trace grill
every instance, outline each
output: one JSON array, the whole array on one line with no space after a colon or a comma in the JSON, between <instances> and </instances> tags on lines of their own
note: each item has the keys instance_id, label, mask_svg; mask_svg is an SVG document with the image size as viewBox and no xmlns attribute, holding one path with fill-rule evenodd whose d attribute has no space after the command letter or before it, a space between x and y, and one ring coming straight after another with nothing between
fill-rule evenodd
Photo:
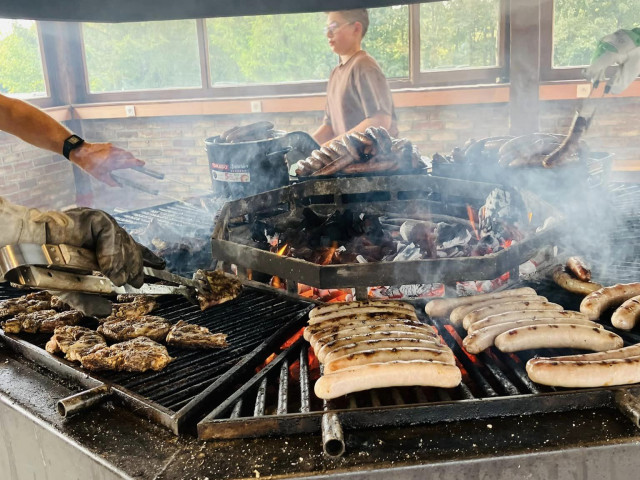
<instances>
[{"instance_id":1,"label":"grill","mask_svg":"<svg viewBox=\"0 0 640 480\"><path fill-rule=\"evenodd\" d=\"M569 411L602 407L625 408L624 393L635 388L627 387L572 390L538 385L530 381L525 370L525 363L535 355L554 355L580 353L572 350L542 350L505 354L493 348L477 356L466 353L461 347L464 331L436 319L429 319L417 308L421 320L436 327L442 338L453 351L463 372L463 384L453 389L441 389L422 387L408 387L372 390L353 394L325 403L314 395L312 376L308 361L307 343L301 339L284 351L232 395L224 400L198 424L198 434L200 439L222 439L316 432L328 428L322 423L328 409L335 414L344 429L361 429L375 427L395 427L442 422ZM568 309L579 308L580 298L562 290L550 281L541 280L534 282L522 282L520 286L530 286L553 302L560 303ZM615 331L625 339L625 345L640 343L640 335ZM291 376L290 367L298 361L300 365L300 379ZM609 323L605 322L606 328L613 330Z\"/></svg>"},{"instance_id":2,"label":"grill","mask_svg":"<svg viewBox=\"0 0 640 480\"><path fill-rule=\"evenodd\" d=\"M174 323L180 320L207 327L213 332L227 332L230 347L213 351L193 350L168 347L168 353L176 359L162 371L139 373L101 373L89 375L78 366L46 352L43 347L51 335L45 334L16 336L0 333L7 344L38 364L43 365L64 377L78 381L84 388L93 388L106 384L117 397L133 409L166 426L177 434L195 420L200 413L206 413L207 407L203 407L211 398L212 392L231 391L238 386L234 383L250 377L260 358L276 349L281 337L291 334L303 324L309 304L292 301L283 296L248 287L238 299L202 312L181 297L173 298L166 297L159 300L159 308L153 312ZM18 296L25 292L0 284L0 299Z\"/></svg>"}]
</instances>

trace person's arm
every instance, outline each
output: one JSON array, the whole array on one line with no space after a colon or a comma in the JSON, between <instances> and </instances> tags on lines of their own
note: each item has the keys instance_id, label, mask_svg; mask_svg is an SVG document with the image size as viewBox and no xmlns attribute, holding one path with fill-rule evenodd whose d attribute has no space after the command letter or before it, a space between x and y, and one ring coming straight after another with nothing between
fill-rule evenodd
<instances>
[{"instance_id":1,"label":"person's arm","mask_svg":"<svg viewBox=\"0 0 640 480\"><path fill-rule=\"evenodd\" d=\"M0 94L0 129L18 137L28 143L55 153L62 154L64 142L72 133L69 129L42 111L26 102L8 97ZM85 141L81 146L71 151L70 160L99 180L112 186L117 186L109 174L113 170L145 165L143 161L135 158L130 152L114 146L109 143L91 143Z\"/></svg>"}]
</instances>

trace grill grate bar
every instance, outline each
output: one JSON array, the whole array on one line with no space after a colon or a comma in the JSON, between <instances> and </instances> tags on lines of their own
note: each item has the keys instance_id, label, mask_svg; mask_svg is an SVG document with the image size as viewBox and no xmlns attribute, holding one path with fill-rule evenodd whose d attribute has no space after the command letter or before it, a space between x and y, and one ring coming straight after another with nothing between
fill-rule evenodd
<instances>
[{"instance_id":1,"label":"grill grate bar","mask_svg":"<svg viewBox=\"0 0 640 480\"><path fill-rule=\"evenodd\" d=\"M529 392L535 394L541 393L541 389L534 383L530 379L525 370L521 361L513 354L504 354L500 357L505 361L505 363L509 366L516 377Z\"/></svg>"},{"instance_id":2,"label":"grill grate bar","mask_svg":"<svg viewBox=\"0 0 640 480\"><path fill-rule=\"evenodd\" d=\"M241 416L241 413L243 404L243 400L241 397L234 406L230 416L231 419L237 418Z\"/></svg>"},{"instance_id":3,"label":"grill grate bar","mask_svg":"<svg viewBox=\"0 0 640 480\"><path fill-rule=\"evenodd\" d=\"M277 414L280 415L286 414L288 410L288 395L289 381L288 383L289 375L289 361L285 358L282 365L280 372L278 388L278 395Z\"/></svg>"},{"instance_id":4,"label":"grill grate bar","mask_svg":"<svg viewBox=\"0 0 640 480\"><path fill-rule=\"evenodd\" d=\"M262 380L258 389L255 404L254 413L254 417L264 416L265 411L266 394L267 386L267 380L266 375Z\"/></svg>"},{"instance_id":5,"label":"grill grate bar","mask_svg":"<svg viewBox=\"0 0 640 480\"><path fill-rule=\"evenodd\" d=\"M483 352L479 356L484 366L488 369L504 390L507 395L518 395L520 392L511 382L506 376L494 362L487 354Z\"/></svg>"},{"instance_id":6,"label":"grill grate bar","mask_svg":"<svg viewBox=\"0 0 640 480\"><path fill-rule=\"evenodd\" d=\"M310 400L309 379L308 356L308 349L306 345L303 345L300 351L299 361L300 365L300 401L301 399L300 413L310 413Z\"/></svg>"}]
</instances>

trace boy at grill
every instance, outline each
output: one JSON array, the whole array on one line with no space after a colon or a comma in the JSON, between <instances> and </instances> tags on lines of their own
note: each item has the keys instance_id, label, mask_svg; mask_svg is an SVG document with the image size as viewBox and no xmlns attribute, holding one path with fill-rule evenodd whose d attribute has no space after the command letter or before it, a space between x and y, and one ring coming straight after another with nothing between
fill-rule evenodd
<instances>
[{"instance_id":1,"label":"boy at grill","mask_svg":"<svg viewBox=\"0 0 640 480\"><path fill-rule=\"evenodd\" d=\"M329 12L325 31L330 47L340 58L340 62L332 71L329 78L327 90L327 99L323 124L312 135L319 144L326 144L335 138L351 132L363 132L369 127L384 127L393 136L397 136L396 118L391 93L386 79L378 63L366 52L361 48L362 40L366 33L369 25L368 13L366 9Z\"/></svg>"}]
</instances>

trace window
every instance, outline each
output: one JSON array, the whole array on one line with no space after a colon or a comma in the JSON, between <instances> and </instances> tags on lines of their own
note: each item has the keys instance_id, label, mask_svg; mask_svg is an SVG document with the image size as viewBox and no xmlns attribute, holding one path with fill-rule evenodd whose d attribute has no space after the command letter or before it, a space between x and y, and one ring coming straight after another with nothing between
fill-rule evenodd
<instances>
[{"instance_id":1,"label":"window","mask_svg":"<svg viewBox=\"0 0 640 480\"><path fill-rule=\"evenodd\" d=\"M177 20L175 21L127 23L117 24L105 24L87 23L83 25L84 46L89 87L91 93L140 90L201 87L200 61L195 20Z\"/></svg>"},{"instance_id":2,"label":"window","mask_svg":"<svg viewBox=\"0 0 640 480\"><path fill-rule=\"evenodd\" d=\"M12 20L0 19L0 92L13 96L25 98L45 97L47 93L36 22L27 20Z\"/></svg>"},{"instance_id":3,"label":"window","mask_svg":"<svg viewBox=\"0 0 640 480\"><path fill-rule=\"evenodd\" d=\"M498 66L499 62L500 0L452 0L444 2L420 4L420 72Z\"/></svg>"},{"instance_id":4,"label":"window","mask_svg":"<svg viewBox=\"0 0 640 480\"><path fill-rule=\"evenodd\" d=\"M409 77L409 34L408 30L409 20L409 7L405 5L386 8L369 9L370 26L363 42L363 48L377 60L387 78Z\"/></svg>"},{"instance_id":5,"label":"window","mask_svg":"<svg viewBox=\"0 0 640 480\"><path fill-rule=\"evenodd\" d=\"M638 26L640 19L640 0L555 0L553 12L553 68L561 67L584 66L589 64L598 40L604 36L622 28L632 28Z\"/></svg>"}]
</instances>

